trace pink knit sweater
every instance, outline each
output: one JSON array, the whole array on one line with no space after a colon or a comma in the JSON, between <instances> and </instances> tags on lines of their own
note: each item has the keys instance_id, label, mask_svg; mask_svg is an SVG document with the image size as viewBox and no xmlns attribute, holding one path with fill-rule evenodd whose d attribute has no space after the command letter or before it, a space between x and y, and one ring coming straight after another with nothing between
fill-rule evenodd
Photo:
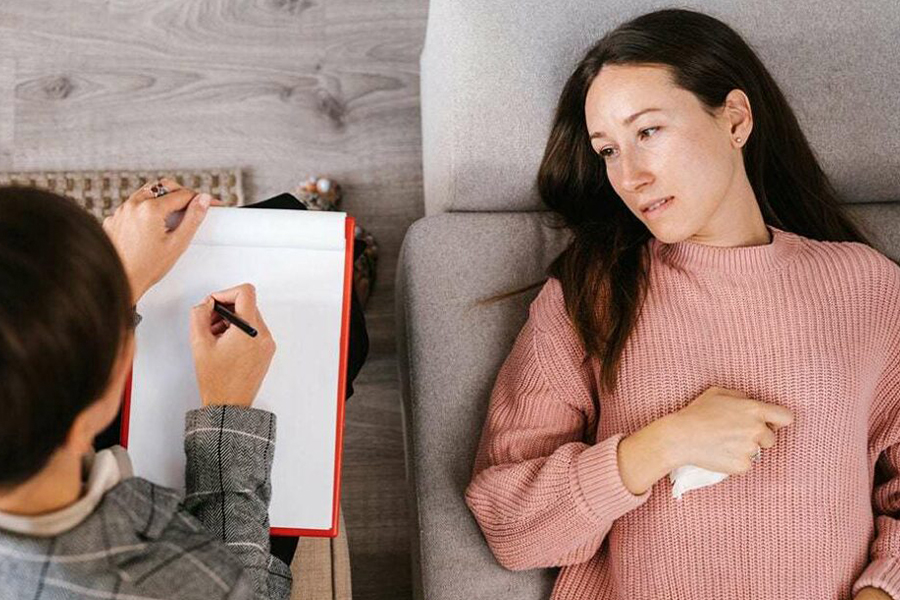
<instances>
[{"instance_id":1,"label":"pink knit sweater","mask_svg":"<svg viewBox=\"0 0 900 600\"><path fill-rule=\"evenodd\" d=\"M683 242L668 245L651 238L652 263L648 296L637 325L626 345L615 392L597 399L597 361L586 361L565 311L560 283L551 278L531 305L528 318L497 377L466 500L498 562L511 570L561 566L552 596L553 600L848 600L864 586L878 587L900 600L900 368L900 268L871 247L855 242L819 242L770 226L770 244L730 248ZM617 462L617 442L658 419L682 408L710 386L738 389L754 399L791 408L795 423L776 432L777 443L747 472L673 499L668 476L638 497L624 488Z\"/></svg>"}]
</instances>

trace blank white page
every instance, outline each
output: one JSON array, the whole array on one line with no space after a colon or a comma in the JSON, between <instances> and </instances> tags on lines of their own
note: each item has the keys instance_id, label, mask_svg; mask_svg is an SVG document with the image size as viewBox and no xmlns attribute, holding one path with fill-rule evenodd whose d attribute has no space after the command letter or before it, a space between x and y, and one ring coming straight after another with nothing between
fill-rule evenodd
<instances>
[{"instance_id":1,"label":"blank white page","mask_svg":"<svg viewBox=\"0 0 900 600\"><path fill-rule=\"evenodd\" d=\"M345 213L293 210L212 207L189 247L169 273L142 297L137 309L144 319L137 327L128 444L136 474L169 487L184 489L184 420L186 411L201 406L189 340L189 310L212 292L248 282L256 286L258 307L278 347L253 407L274 411L278 418L272 478L271 527L330 530L333 514L340 346L346 250Z\"/></svg>"}]
</instances>

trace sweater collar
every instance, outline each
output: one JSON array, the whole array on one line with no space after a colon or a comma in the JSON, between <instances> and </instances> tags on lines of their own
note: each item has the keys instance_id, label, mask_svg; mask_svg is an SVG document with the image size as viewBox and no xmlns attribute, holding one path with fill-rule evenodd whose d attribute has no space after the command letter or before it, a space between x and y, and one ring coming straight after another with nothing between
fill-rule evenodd
<instances>
[{"instance_id":1,"label":"sweater collar","mask_svg":"<svg viewBox=\"0 0 900 600\"><path fill-rule=\"evenodd\" d=\"M749 274L768 272L779 268L792 259L801 250L802 238L794 233L766 224L771 236L771 241L767 244L731 247L714 246L686 240L669 244L661 242L654 237L650 240L655 255L668 264L683 270L699 273Z\"/></svg>"},{"instance_id":2,"label":"sweater collar","mask_svg":"<svg viewBox=\"0 0 900 600\"><path fill-rule=\"evenodd\" d=\"M92 513L103 498L104 494L119 483L123 479L133 475L130 459L122 446L115 446L96 453L92 452L84 457L83 465L85 478L82 495L75 503L53 512L35 516L12 515L0 511L0 529L31 536L49 537L58 535L71 529L78 525Z\"/></svg>"}]
</instances>

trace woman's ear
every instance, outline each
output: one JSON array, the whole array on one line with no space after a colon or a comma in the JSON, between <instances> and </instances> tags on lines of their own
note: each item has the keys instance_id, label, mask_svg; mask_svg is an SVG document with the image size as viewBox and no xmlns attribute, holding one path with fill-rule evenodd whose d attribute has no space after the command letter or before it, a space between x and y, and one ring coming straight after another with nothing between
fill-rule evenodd
<instances>
[{"instance_id":1,"label":"woman's ear","mask_svg":"<svg viewBox=\"0 0 900 600\"><path fill-rule=\"evenodd\" d=\"M92 448L95 437L108 427L115 418L120 408L121 400L128 375L131 371L135 348L134 333L129 331L126 335L126 339L114 364L107 388L101 396L81 411L76 417L67 435L65 446L68 450L79 456L85 454Z\"/></svg>"},{"instance_id":2,"label":"woman's ear","mask_svg":"<svg viewBox=\"0 0 900 600\"><path fill-rule=\"evenodd\" d=\"M733 89L726 97L723 111L729 131L732 142L736 147L740 147L746 144L753 127L753 122L752 111L748 97L741 89Z\"/></svg>"}]
</instances>

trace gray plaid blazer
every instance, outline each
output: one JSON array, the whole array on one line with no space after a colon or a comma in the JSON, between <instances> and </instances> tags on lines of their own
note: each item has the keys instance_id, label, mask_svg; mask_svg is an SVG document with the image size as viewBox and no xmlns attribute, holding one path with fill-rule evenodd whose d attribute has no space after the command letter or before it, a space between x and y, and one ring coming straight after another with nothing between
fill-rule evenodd
<instances>
[{"instance_id":1,"label":"gray plaid blazer","mask_svg":"<svg viewBox=\"0 0 900 600\"><path fill-rule=\"evenodd\" d=\"M0 530L0 600L51 600L76 598L138 600L288 599L291 587L290 568L270 554L268 508L271 493L270 476L275 440L275 415L260 409L216 406L190 411L186 416L185 449L187 458L185 495L136 477L126 478L106 493L94 511L75 527L55 537L33 537Z\"/></svg>"}]
</instances>

